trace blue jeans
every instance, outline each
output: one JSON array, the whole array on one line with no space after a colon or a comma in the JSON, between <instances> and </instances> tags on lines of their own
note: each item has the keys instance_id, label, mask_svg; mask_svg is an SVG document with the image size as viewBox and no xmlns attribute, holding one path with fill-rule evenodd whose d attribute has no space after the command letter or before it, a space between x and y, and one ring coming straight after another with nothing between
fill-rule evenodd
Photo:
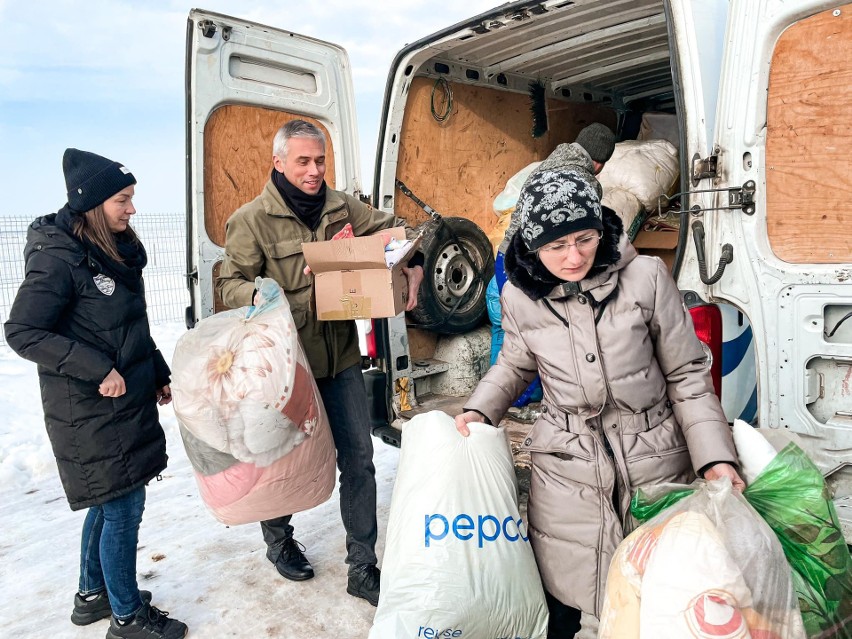
<instances>
[{"instance_id":1,"label":"blue jeans","mask_svg":"<svg viewBox=\"0 0 852 639\"><path fill-rule=\"evenodd\" d=\"M81 549L79 592L84 595L107 591L114 616L122 620L133 616L142 605L136 578L136 562L139 528L144 510L146 491L142 486L127 494L100 505L89 508L83 527Z\"/></svg>"},{"instance_id":2,"label":"blue jeans","mask_svg":"<svg viewBox=\"0 0 852 639\"><path fill-rule=\"evenodd\" d=\"M340 511L346 535L347 565L377 564L375 549L377 535L375 467L373 463L373 445L367 405L367 396L360 365L354 365L335 376L316 380L328 417L337 453L337 464L340 471ZM281 547L293 535L293 528L290 524L291 514L261 522L264 539L268 547L267 556L273 563L277 560Z\"/></svg>"}]
</instances>

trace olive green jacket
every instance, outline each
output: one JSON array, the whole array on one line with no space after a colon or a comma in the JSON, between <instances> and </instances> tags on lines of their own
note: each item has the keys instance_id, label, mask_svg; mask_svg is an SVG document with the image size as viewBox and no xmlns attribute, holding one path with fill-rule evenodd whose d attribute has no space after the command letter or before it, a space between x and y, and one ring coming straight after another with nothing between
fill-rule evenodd
<instances>
[{"instance_id":1,"label":"olive green jacket","mask_svg":"<svg viewBox=\"0 0 852 639\"><path fill-rule=\"evenodd\" d=\"M303 273L306 264L302 251L302 242L329 240L349 222L356 236L368 235L393 226L405 226L405 222L391 214L378 210L345 193L327 188L326 203L317 229L312 231L288 208L275 185L269 180L260 195L234 212L226 224L225 255L215 287L226 306L233 308L250 305L255 289L254 281L257 276L273 278L280 285L285 293L315 378L333 376L361 360L356 324L353 320L324 322L316 319L314 296L314 277ZM408 237L413 238L415 232L407 228Z\"/></svg>"}]
</instances>

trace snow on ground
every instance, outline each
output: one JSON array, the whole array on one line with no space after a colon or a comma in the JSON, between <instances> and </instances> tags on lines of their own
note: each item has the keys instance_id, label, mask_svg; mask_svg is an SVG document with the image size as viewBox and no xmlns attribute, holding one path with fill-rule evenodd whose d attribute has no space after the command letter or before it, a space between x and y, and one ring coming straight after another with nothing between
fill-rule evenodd
<instances>
[{"instance_id":1,"label":"snow on ground","mask_svg":"<svg viewBox=\"0 0 852 639\"><path fill-rule=\"evenodd\" d=\"M293 518L297 539L305 545L317 577L299 584L282 579L265 557L265 547L258 524L228 527L218 523L202 504L178 432L171 405L160 408L170 459L162 480L150 483L140 534L138 564L139 586L154 593L153 603L189 625L191 638L240 637L367 637L375 609L365 601L347 595L344 535L338 509L337 491L327 503ZM35 366L7 350L0 352L0 508L0 634L5 637L30 638L56 637L78 639L105 636L108 621L77 629L69 620L78 577L80 532L86 511L72 513L67 504L44 427ZM379 543L376 550L381 557L399 451L374 439L378 490ZM153 326L154 337L169 362L182 325Z\"/></svg>"}]
</instances>

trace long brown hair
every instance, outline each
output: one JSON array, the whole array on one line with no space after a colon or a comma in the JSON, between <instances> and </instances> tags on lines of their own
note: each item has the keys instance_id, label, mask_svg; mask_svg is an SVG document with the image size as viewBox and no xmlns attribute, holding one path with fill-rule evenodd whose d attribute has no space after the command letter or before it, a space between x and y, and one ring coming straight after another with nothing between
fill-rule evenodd
<instances>
[{"instance_id":1,"label":"long brown hair","mask_svg":"<svg viewBox=\"0 0 852 639\"><path fill-rule=\"evenodd\" d=\"M103 203L98 205L81 216L76 216L72 225L72 230L77 237L98 247L112 259L120 263L124 261L119 253L114 233L109 228L104 212ZM134 243L139 243L138 236L129 225L124 232L125 236Z\"/></svg>"}]
</instances>

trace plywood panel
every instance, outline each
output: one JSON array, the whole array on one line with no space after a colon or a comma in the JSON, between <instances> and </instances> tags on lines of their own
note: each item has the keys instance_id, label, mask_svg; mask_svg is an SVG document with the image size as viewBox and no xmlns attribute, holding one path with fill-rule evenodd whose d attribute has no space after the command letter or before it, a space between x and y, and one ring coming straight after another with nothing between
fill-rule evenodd
<instances>
[{"instance_id":1,"label":"plywood panel","mask_svg":"<svg viewBox=\"0 0 852 639\"><path fill-rule=\"evenodd\" d=\"M402 129L397 176L419 197L444 216L463 216L474 221L487 233L498 222L492 208L493 199L504 187L507 180L530 162L543 159L560 143L573 141L580 129L592 122L599 121L615 128L616 118L614 111L599 106L553 100L548 103L548 132L542 138L533 138L529 95L450 82L453 96L452 113L444 123L439 122L431 115L431 95L435 80L416 77L412 82ZM413 225L425 221L428 216L413 202L396 189L395 196L395 214L406 219Z\"/></svg>"},{"instance_id":2,"label":"plywood panel","mask_svg":"<svg viewBox=\"0 0 852 639\"><path fill-rule=\"evenodd\" d=\"M838 16L831 9L801 21L784 32L779 39L772 58L768 100L766 158L767 220L769 239L773 251L782 260L795 263L835 263L852 261L852 110L852 4L840 7Z\"/></svg>"},{"instance_id":3,"label":"plywood panel","mask_svg":"<svg viewBox=\"0 0 852 639\"><path fill-rule=\"evenodd\" d=\"M213 112L205 125L204 150L204 192L205 226L209 238L219 246L224 246L225 234L224 227L227 220L234 211L260 194L272 171L272 144L275 133L281 126L294 119L303 119L317 125L327 137L326 152L327 169L325 180L330 187L334 187L334 162L332 145L327 129L318 121L308 117L257 107L238 105L226 105Z\"/></svg>"}]
</instances>

